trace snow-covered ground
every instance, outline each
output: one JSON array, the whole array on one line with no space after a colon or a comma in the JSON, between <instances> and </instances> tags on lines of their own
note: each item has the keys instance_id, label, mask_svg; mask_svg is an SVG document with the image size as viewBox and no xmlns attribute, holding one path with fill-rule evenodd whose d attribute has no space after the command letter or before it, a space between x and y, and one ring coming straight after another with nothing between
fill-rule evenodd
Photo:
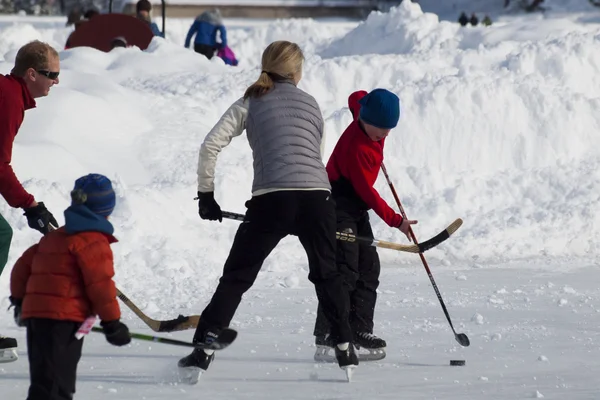
<instances>
[{"instance_id":1,"label":"snow-covered ground","mask_svg":"<svg viewBox=\"0 0 600 400\"><path fill-rule=\"evenodd\" d=\"M114 181L119 201L112 219L120 242L114 245L117 286L154 319L201 313L216 285L238 223L201 221L195 200L197 153L204 136L225 110L258 75L261 51L274 39L296 40L305 50L307 62L300 87L317 97L326 121L327 158L351 117L346 107L347 96L356 89L388 88L398 94L402 103L402 119L387 141L385 162L409 216L420 221L415 230L418 238L427 238L458 216L466 222L453 238L425 254L458 331L469 335L472 347L461 348L456 344L418 257L386 250L379 251L383 266L375 331L388 340L388 357L382 362L360 365L352 384L342 383L343 373L333 365L314 366L312 329L317 301L308 281L305 255L296 239L286 237L267 260L255 286L248 292L233 322L240 332L238 342L222 353L197 386L178 384L173 373L177 361L188 349L137 341L126 348L111 347L99 334L88 336L80 365L77 398L162 399L169 397L185 399L365 399L518 399L522 398L599 399L597 383L599 330L600 198L600 27L598 10L591 9L582 23L581 12L509 17L491 27L461 28L406 2L388 14L375 13L363 23L326 20L227 21L231 46L241 60L239 68L226 67L218 58L210 61L182 47L191 20L167 20L167 41L157 38L146 52L121 48L107 54L83 48L61 52L61 83L28 114L14 145L13 166L24 185L62 221L74 179L89 172L105 173ZM218 159L216 198L224 209L242 213L252 185L251 154L245 137L236 138ZM61 49L70 31L62 18L0 17L0 73L9 73L17 48L37 37ZM10 313L0 313L0 333L19 338L21 360L0 366L2 398L24 398L29 383L24 330L15 328ZM7 309L9 270L20 253L39 239L39 234L27 228L23 214L0 201L0 210L15 230L8 268L0 279L0 309ZM376 238L405 243L407 239L372 216ZM123 319L135 332L152 332L123 305ZM391 205L394 201L382 176L376 186ZM449 359L466 359L466 367L449 367ZM167 335L191 341L192 331Z\"/></svg>"}]
</instances>

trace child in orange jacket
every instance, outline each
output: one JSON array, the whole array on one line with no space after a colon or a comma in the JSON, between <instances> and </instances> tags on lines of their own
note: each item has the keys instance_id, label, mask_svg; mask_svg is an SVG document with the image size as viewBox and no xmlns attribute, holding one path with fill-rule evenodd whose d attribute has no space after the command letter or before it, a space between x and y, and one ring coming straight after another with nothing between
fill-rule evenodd
<instances>
[{"instance_id":1,"label":"child in orange jacket","mask_svg":"<svg viewBox=\"0 0 600 400\"><path fill-rule=\"evenodd\" d=\"M398 122L400 115L400 103L396 95L384 89L375 89L369 93L362 91L353 92L348 99L349 107L354 119L341 136L334 149L326 167L332 187L332 195L336 203L337 232L344 232L373 239L373 234L369 219L368 210L372 210L391 227L398 229L408 236L408 227L418 221L405 220L384 201L374 187L375 182L382 164L385 139ZM371 354L367 356L361 356L361 360L378 359L385 357L386 341L373 334L373 320L379 282L380 268L379 258L375 247L354 242L337 241L336 263L344 276L350 297L350 323L354 333L354 345L367 349ZM314 332L317 349L315 360L325 355L331 345L328 340L329 325L319 307Z\"/></svg>"},{"instance_id":2,"label":"child in orange jacket","mask_svg":"<svg viewBox=\"0 0 600 400\"><path fill-rule=\"evenodd\" d=\"M98 315L108 342L117 346L127 345L131 340L128 328L120 320L121 315L117 300L115 283L112 279L114 275L113 256L110 244L117 241L113 235L114 228L108 219L115 206L115 194L109 179L99 174L91 174L78 179L71 194L73 204L65 210L65 226L47 234L36 244L26 250L16 263L11 274L11 301L15 308L15 320L19 326L27 326L27 343L30 368L30 384L28 400L71 400L75 392L76 372L82 349L83 339L79 340L74 336L82 322L91 316Z\"/></svg>"}]
</instances>

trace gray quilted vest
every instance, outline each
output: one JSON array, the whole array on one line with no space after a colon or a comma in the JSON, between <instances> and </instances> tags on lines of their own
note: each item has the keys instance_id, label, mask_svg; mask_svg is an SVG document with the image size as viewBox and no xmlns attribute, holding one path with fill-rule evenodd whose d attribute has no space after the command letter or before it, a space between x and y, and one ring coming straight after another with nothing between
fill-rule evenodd
<instances>
[{"instance_id":1,"label":"gray quilted vest","mask_svg":"<svg viewBox=\"0 0 600 400\"><path fill-rule=\"evenodd\" d=\"M248 140L253 152L254 177L252 191L279 188L286 189L331 188L325 167L321 158L320 146L323 135L323 121L321 112L315 99L288 81L275 82L274 90L258 98L250 98L246 126Z\"/></svg>"}]
</instances>

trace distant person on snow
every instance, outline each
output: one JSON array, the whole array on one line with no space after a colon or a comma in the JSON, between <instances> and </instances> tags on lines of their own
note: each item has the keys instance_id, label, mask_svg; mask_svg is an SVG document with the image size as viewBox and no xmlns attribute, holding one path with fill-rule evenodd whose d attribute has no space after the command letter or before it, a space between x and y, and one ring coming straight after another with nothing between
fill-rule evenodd
<instances>
[{"instance_id":1,"label":"distant person on snow","mask_svg":"<svg viewBox=\"0 0 600 400\"><path fill-rule=\"evenodd\" d=\"M51 224L57 228L58 223L42 202L38 203L34 197L25 190L17 178L11 166L13 143L24 118L25 111L36 107L35 98L47 96L52 86L59 83L60 61L57 51L48 44L38 41L32 41L21 47L17 53L14 67L9 75L0 75L0 193L11 207L23 209L30 227L44 234L48 232ZM0 275L7 263L12 237L12 230L5 218L0 215ZM16 339L0 336L0 362L7 362L14 361L18 358L16 353L17 343Z\"/></svg>"},{"instance_id":2,"label":"distant person on snow","mask_svg":"<svg viewBox=\"0 0 600 400\"><path fill-rule=\"evenodd\" d=\"M113 279L114 274L113 255L110 244L117 241L113 235L114 229L108 219L115 206L115 194L109 179L100 174L90 174L77 179L71 194L72 204L65 211L65 226L46 234L39 242L27 249L17 261L11 275L11 301L15 308L14 318L18 326L27 326L27 344L30 372L30 384L27 400L71 400L75 391L77 366L81 356L84 338L77 340L75 334L87 317L99 315L107 342L117 346L127 345L131 340L128 328L120 320L121 315Z\"/></svg>"},{"instance_id":3,"label":"distant person on snow","mask_svg":"<svg viewBox=\"0 0 600 400\"><path fill-rule=\"evenodd\" d=\"M251 288L266 258L283 238L291 234L298 237L308 256L309 279L315 286L317 296L323 307L323 312L331 325L331 339L339 367L358 366L358 359L352 344L353 334L348 321L349 301L342 277L335 263L336 231L335 205L330 192L331 186L322 160L324 122L318 104L313 97L297 87L302 75L303 53L297 44L286 41L275 41L263 51L261 72L258 80L247 89L244 95L229 108L207 135L200 149L198 171L199 214L202 219L223 221L222 211L214 197L214 179L218 153L246 129L254 161L254 176L251 199L246 202L247 212L238 229L218 286L209 304L202 313L193 339L194 343L208 343L223 327L228 327L241 301L243 294ZM214 352L197 349L179 361L179 368L193 367L207 370L214 357Z\"/></svg>"},{"instance_id":4,"label":"distant person on snow","mask_svg":"<svg viewBox=\"0 0 600 400\"><path fill-rule=\"evenodd\" d=\"M483 18L482 23L484 26L488 26L492 25L492 21L489 15L485 15L484 20Z\"/></svg>"},{"instance_id":5,"label":"distant person on snow","mask_svg":"<svg viewBox=\"0 0 600 400\"><path fill-rule=\"evenodd\" d=\"M332 195L336 205L337 231L373 239L373 235L368 212L371 209L392 228L396 228L408 236L410 225L418 222L404 219L385 202L374 187L382 163L385 140L391 129L396 128L400 115L400 105L398 97L393 93L384 89L376 89L368 93L364 91L358 91L351 94L348 100L349 107L354 119L340 137L327 164L327 173L332 186ZM338 241L337 245L336 262L345 279L345 283L349 289L350 311L349 317L354 336L354 344L370 351L366 359L380 359L384 357L385 341L373 334L375 308L379 283L380 263L376 248L367 244L361 244L354 242ZM316 348L315 359L326 354L333 345L329 339L329 325L319 303L314 331Z\"/></svg>"},{"instance_id":6,"label":"distant person on snow","mask_svg":"<svg viewBox=\"0 0 600 400\"><path fill-rule=\"evenodd\" d=\"M465 26L469 23L469 19L465 12L463 11L459 17L458 22L459 22L461 26Z\"/></svg>"},{"instance_id":7,"label":"distant person on snow","mask_svg":"<svg viewBox=\"0 0 600 400\"><path fill-rule=\"evenodd\" d=\"M219 9L208 10L199 15L191 26L185 40L185 47L189 48L192 37L195 35L194 44L194 51L204 55L210 60L214 56L216 51L227 47L227 36L226 29L223 24L221 15ZM220 36L220 42L217 41L217 32Z\"/></svg>"},{"instance_id":8,"label":"distant person on snow","mask_svg":"<svg viewBox=\"0 0 600 400\"><path fill-rule=\"evenodd\" d=\"M475 13L472 13L470 20L470 24L473 26L477 26L479 22L479 21Z\"/></svg>"},{"instance_id":9,"label":"distant person on snow","mask_svg":"<svg viewBox=\"0 0 600 400\"><path fill-rule=\"evenodd\" d=\"M137 18L148 23L149 26L154 36L164 37L164 34L160 30L155 22L152 22L151 15L152 10L152 6L149 0L139 0L136 5L136 14Z\"/></svg>"}]
</instances>

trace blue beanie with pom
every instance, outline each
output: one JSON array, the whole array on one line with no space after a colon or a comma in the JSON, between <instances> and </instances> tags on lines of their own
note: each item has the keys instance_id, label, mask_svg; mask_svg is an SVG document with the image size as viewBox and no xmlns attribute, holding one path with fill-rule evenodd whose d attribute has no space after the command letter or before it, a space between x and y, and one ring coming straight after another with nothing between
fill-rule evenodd
<instances>
[{"instance_id":1,"label":"blue beanie with pom","mask_svg":"<svg viewBox=\"0 0 600 400\"><path fill-rule=\"evenodd\" d=\"M400 102L398 96L388 90L379 88L374 90L358 101L361 106L360 113L360 119L366 123L382 129L391 129L397 126L400 116Z\"/></svg>"},{"instance_id":2,"label":"blue beanie with pom","mask_svg":"<svg viewBox=\"0 0 600 400\"><path fill-rule=\"evenodd\" d=\"M76 180L74 188L71 194L72 200L72 204L82 204L88 207L94 213L105 217L109 216L113 211L116 203L116 197L110 180L104 175L92 173L82 177Z\"/></svg>"}]
</instances>

